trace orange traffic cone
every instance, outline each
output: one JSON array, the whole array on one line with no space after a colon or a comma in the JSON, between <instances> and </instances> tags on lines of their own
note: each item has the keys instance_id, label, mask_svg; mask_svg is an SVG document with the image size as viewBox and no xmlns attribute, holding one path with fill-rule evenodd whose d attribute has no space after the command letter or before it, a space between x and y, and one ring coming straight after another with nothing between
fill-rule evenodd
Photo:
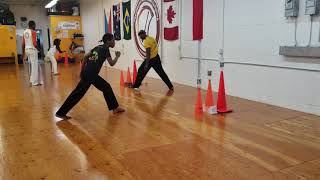
<instances>
[{"instance_id":1,"label":"orange traffic cone","mask_svg":"<svg viewBox=\"0 0 320 180\"><path fill-rule=\"evenodd\" d=\"M197 89L197 97L195 107L195 114L199 114L203 113L202 103L202 99L201 90L199 86Z\"/></svg>"},{"instance_id":2,"label":"orange traffic cone","mask_svg":"<svg viewBox=\"0 0 320 180\"><path fill-rule=\"evenodd\" d=\"M123 87L125 86L124 78L122 69L121 71L120 80L120 86Z\"/></svg>"},{"instance_id":3,"label":"orange traffic cone","mask_svg":"<svg viewBox=\"0 0 320 180\"><path fill-rule=\"evenodd\" d=\"M131 76L130 69L128 66L127 75L127 80L126 85L131 85L132 83Z\"/></svg>"},{"instance_id":4,"label":"orange traffic cone","mask_svg":"<svg viewBox=\"0 0 320 180\"><path fill-rule=\"evenodd\" d=\"M137 75L137 71L136 62L134 59L133 70L133 85L135 83Z\"/></svg>"},{"instance_id":5,"label":"orange traffic cone","mask_svg":"<svg viewBox=\"0 0 320 180\"><path fill-rule=\"evenodd\" d=\"M58 53L57 58L60 62L62 58L61 53Z\"/></svg>"},{"instance_id":6,"label":"orange traffic cone","mask_svg":"<svg viewBox=\"0 0 320 180\"><path fill-rule=\"evenodd\" d=\"M207 90L206 99L205 105L206 109L209 114L217 114L216 106L214 104L214 99L212 90L211 81L209 78L208 82L208 86Z\"/></svg>"},{"instance_id":7,"label":"orange traffic cone","mask_svg":"<svg viewBox=\"0 0 320 180\"><path fill-rule=\"evenodd\" d=\"M65 52L64 57L64 63L67 64L68 64L68 56L67 52Z\"/></svg>"},{"instance_id":8,"label":"orange traffic cone","mask_svg":"<svg viewBox=\"0 0 320 180\"><path fill-rule=\"evenodd\" d=\"M226 97L225 92L224 79L224 75L222 70L220 73L220 78L218 94L217 107L218 114L219 113L228 113L234 111L231 109L227 109Z\"/></svg>"},{"instance_id":9,"label":"orange traffic cone","mask_svg":"<svg viewBox=\"0 0 320 180\"><path fill-rule=\"evenodd\" d=\"M124 86L120 86L120 95L123 96L124 96L125 88Z\"/></svg>"},{"instance_id":10,"label":"orange traffic cone","mask_svg":"<svg viewBox=\"0 0 320 180\"><path fill-rule=\"evenodd\" d=\"M208 107L213 106L214 104L213 94L212 91L211 81L209 78L208 82L208 86L207 88L206 99L205 106Z\"/></svg>"}]
</instances>

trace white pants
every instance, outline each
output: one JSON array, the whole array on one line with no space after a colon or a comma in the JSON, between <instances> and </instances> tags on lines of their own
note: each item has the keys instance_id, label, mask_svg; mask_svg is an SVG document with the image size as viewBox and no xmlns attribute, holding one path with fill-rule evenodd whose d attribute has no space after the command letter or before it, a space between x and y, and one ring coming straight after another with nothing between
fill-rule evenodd
<instances>
[{"instance_id":1,"label":"white pants","mask_svg":"<svg viewBox=\"0 0 320 180\"><path fill-rule=\"evenodd\" d=\"M57 68L57 62L54 56L50 55L47 55L47 58L50 59L51 63L51 70L52 68L51 72L55 74L57 74L58 73Z\"/></svg>"},{"instance_id":2,"label":"white pants","mask_svg":"<svg viewBox=\"0 0 320 180\"><path fill-rule=\"evenodd\" d=\"M37 50L31 49L26 49L26 54L31 65L30 82L33 85L37 85L42 83L40 83L39 72L38 58L38 54Z\"/></svg>"}]
</instances>

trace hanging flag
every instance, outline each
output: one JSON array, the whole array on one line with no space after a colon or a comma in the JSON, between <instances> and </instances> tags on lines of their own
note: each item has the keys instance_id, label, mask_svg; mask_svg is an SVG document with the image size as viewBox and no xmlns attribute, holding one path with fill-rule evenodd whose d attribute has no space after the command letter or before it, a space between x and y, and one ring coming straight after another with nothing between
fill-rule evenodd
<instances>
[{"instance_id":1,"label":"hanging flag","mask_svg":"<svg viewBox=\"0 0 320 180\"><path fill-rule=\"evenodd\" d=\"M116 4L118 5L113 5L113 29L115 40L121 40L121 35L120 20L120 3Z\"/></svg>"},{"instance_id":2,"label":"hanging flag","mask_svg":"<svg viewBox=\"0 0 320 180\"><path fill-rule=\"evenodd\" d=\"M193 40L199 40L203 39L203 0L193 0Z\"/></svg>"},{"instance_id":3,"label":"hanging flag","mask_svg":"<svg viewBox=\"0 0 320 180\"><path fill-rule=\"evenodd\" d=\"M128 2L124 2L122 3L123 21L123 27L124 35L124 39L129 40L131 39L131 1L129 0Z\"/></svg>"},{"instance_id":4,"label":"hanging flag","mask_svg":"<svg viewBox=\"0 0 320 180\"><path fill-rule=\"evenodd\" d=\"M164 9L165 13L164 26L164 39L169 40L177 40L179 37L178 17L177 5L176 0L164 0Z\"/></svg>"},{"instance_id":5,"label":"hanging flag","mask_svg":"<svg viewBox=\"0 0 320 180\"><path fill-rule=\"evenodd\" d=\"M104 26L105 33L108 33L109 31L108 27L108 23L106 13L104 8L104 22L105 28Z\"/></svg>"},{"instance_id":6,"label":"hanging flag","mask_svg":"<svg viewBox=\"0 0 320 180\"><path fill-rule=\"evenodd\" d=\"M111 33L112 33L112 17L111 19L112 15L111 13L112 11L110 8L109 15L109 19L108 23L109 21L108 28L108 32Z\"/></svg>"}]
</instances>

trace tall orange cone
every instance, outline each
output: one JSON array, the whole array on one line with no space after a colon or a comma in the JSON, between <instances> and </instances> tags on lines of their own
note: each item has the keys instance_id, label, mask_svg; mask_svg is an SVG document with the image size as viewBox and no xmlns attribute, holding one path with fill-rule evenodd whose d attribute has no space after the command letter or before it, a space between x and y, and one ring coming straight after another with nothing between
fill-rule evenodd
<instances>
[{"instance_id":1,"label":"tall orange cone","mask_svg":"<svg viewBox=\"0 0 320 180\"><path fill-rule=\"evenodd\" d=\"M64 63L67 64L68 64L68 56L67 52L65 52L64 57Z\"/></svg>"},{"instance_id":2,"label":"tall orange cone","mask_svg":"<svg viewBox=\"0 0 320 180\"><path fill-rule=\"evenodd\" d=\"M120 95L123 96L124 96L125 88L124 86L120 86Z\"/></svg>"},{"instance_id":3,"label":"tall orange cone","mask_svg":"<svg viewBox=\"0 0 320 180\"><path fill-rule=\"evenodd\" d=\"M201 90L199 86L197 89L197 97L195 105L195 114L199 114L203 113L202 103L202 99Z\"/></svg>"},{"instance_id":4,"label":"tall orange cone","mask_svg":"<svg viewBox=\"0 0 320 180\"><path fill-rule=\"evenodd\" d=\"M218 92L217 109L218 113L228 113L234 111L231 109L227 109L226 97L225 92L224 79L224 75L222 70L221 69L220 75L219 88Z\"/></svg>"},{"instance_id":5,"label":"tall orange cone","mask_svg":"<svg viewBox=\"0 0 320 180\"><path fill-rule=\"evenodd\" d=\"M125 86L124 77L123 72L121 69L120 82L120 86L123 87Z\"/></svg>"},{"instance_id":6,"label":"tall orange cone","mask_svg":"<svg viewBox=\"0 0 320 180\"><path fill-rule=\"evenodd\" d=\"M135 83L137 75L137 71L136 62L134 59L133 70L133 85Z\"/></svg>"},{"instance_id":7,"label":"tall orange cone","mask_svg":"<svg viewBox=\"0 0 320 180\"><path fill-rule=\"evenodd\" d=\"M131 76L130 69L128 66L127 74L127 78L126 85L131 85L132 83Z\"/></svg>"},{"instance_id":8,"label":"tall orange cone","mask_svg":"<svg viewBox=\"0 0 320 180\"><path fill-rule=\"evenodd\" d=\"M206 95L206 99L205 103L206 111L210 114L217 114L216 106L214 104L214 99L211 83L211 79L209 79L208 82L208 86Z\"/></svg>"}]
</instances>

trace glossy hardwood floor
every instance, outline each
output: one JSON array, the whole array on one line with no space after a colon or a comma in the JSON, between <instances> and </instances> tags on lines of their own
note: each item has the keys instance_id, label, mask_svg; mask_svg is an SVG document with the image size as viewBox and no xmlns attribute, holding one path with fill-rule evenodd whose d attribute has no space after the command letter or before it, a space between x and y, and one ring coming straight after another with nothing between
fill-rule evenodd
<instances>
[{"instance_id":1,"label":"glossy hardwood floor","mask_svg":"<svg viewBox=\"0 0 320 180\"><path fill-rule=\"evenodd\" d=\"M197 116L193 115L196 89L176 84L174 93L170 95L162 81L148 78L141 89L141 94L134 93L132 90L119 87L119 71L105 68L101 70L101 75L110 82L121 105L126 108L127 112L119 115L114 115L107 110L102 94L92 86L82 100L70 113L73 118L68 121L61 121L53 116L55 112L78 82L79 65L59 66L61 76L50 76L50 66L47 64L42 66L45 85L38 87L30 87L28 81L28 71L24 66L17 67L13 65L0 65L0 180L73 180L93 180L97 179L116 180L128 179L145 180L227 180L231 179L244 180L289 180L302 179L315 180L320 179L320 117L299 112L228 96L228 104L234 109L234 113L214 116L209 115Z\"/></svg>"}]
</instances>

